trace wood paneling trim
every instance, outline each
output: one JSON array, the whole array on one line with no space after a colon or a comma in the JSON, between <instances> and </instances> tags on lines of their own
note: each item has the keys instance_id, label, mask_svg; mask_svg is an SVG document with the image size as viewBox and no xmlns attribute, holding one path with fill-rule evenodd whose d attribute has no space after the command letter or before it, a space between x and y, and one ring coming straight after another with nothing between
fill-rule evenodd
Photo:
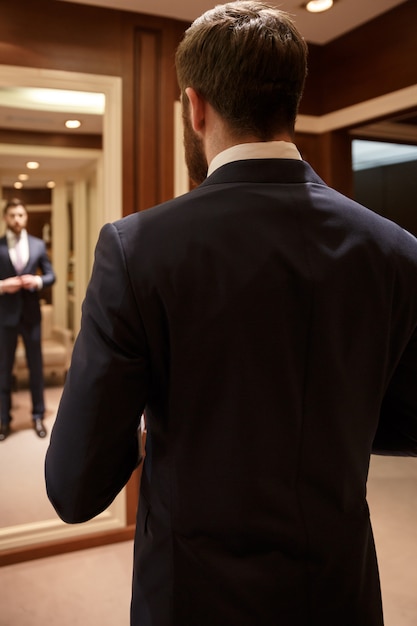
<instances>
[{"instance_id":1,"label":"wood paneling trim","mask_svg":"<svg viewBox=\"0 0 417 626\"><path fill-rule=\"evenodd\" d=\"M128 526L136 524L136 517L139 495L140 483L143 465L143 462L135 471L132 475L126 486L126 522Z\"/></svg>"},{"instance_id":2,"label":"wood paneling trim","mask_svg":"<svg viewBox=\"0 0 417 626\"><path fill-rule=\"evenodd\" d=\"M159 187L159 202L168 200L173 197L174 191L174 103L179 97L179 89L176 76L175 65L175 52L184 32L186 25L174 22L162 42L161 58L162 81L160 94L161 98L160 143L161 156L162 154Z\"/></svg>"},{"instance_id":3,"label":"wood paneling trim","mask_svg":"<svg viewBox=\"0 0 417 626\"><path fill-rule=\"evenodd\" d=\"M36 145L94 149L98 150L102 149L102 136L95 134L81 134L38 132L13 130L0 128L0 143L14 144L19 145Z\"/></svg>"},{"instance_id":4,"label":"wood paneling trim","mask_svg":"<svg viewBox=\"0 0 417 626\"><path fill-rule=\"evenodd\" d=\"M133 524L120 529L87 535L77 538L73 538L66 540L61 540L54 542L42 543L34 545L1 551L0 554L0 567L37 559L54 556L59 554L71 552L124 541L133 540L135 531L135 525Z\"/></svg>"},{"instance_id":5,"label":"wood paneling trim","mask_svg":"<svg viewBox=\"0 0 417 626\"><path fill-rule=\"evenodd\" d=\"M316 135L301 133L296 134L295 140L298 148L302 156L314 169L323 180L327 184L345 195L349 197L353 197L353 180L351 150L351 137L348 131L343 130Z\"/></svg>"},{"instance_id":6,"label":"wood paneling trim","mask_svg":"<svg viewBox=\"0 0 417 626\"><path fill-rule=\"evenodd\" d=\"M144 29L137 29L135 33L135 80L134 107L136 112L135 121L135 150L134 154L135 170L135 184L136 210L141 210L151 207L159 202L159 186L158 182L160 170L160 96L161 74L160 60L161 54L161 32Z\"/></svg>"},{"instance_id":7,"label":"wood paneling trim","mask_svg":"<svg viewBox=\"0 0 417 626\"><path fill-rule=\"evenodd\" d=\"M147 20L137 14L126 13L122 32L123 128L123 215L148 208L173 196L173 102L179 96L174 64L175 50L188 24L174 20L163 20L154 18ZM153 168L139 160L146 158L146 141L144 135L155 144ZM145 95L141 90L146 87L147 81L153 85L153 93L147 97L154 100L155 112L149 112L149 102L142 102ZM141 104L147 115L151 115L152 127L142 117ZM152 55L151 66L147 68L147 60L143 53ZM149 180L143 179L143 175L150 174L156 178ZM160 80L157 89L154 83L156 78L155 73ZM146 40L146 46L142 48L142 35Z\"/></svg>"},{"instance_id":8,"label":"wood paneling trim","mask_svg":"<svg viewBox=\"0 0 417 626\"><path fill-rule=\"evenodd\" d=\"M325 56L325 47L316 45L309 44L308 63L308 72L304 91L300 105L299 113L306 115L321 115L323 110L321 93L322 91L323 69L323 59Z\"/></svg>"},{"instance_id":9,"label":"wood paneling trim","mask_svg":"<svg viewBox=\"0 0 417 626\"><path fill-rule=\"evenodd\" d=\"M178 95L178 87L176 81L174 58L176 48L180 39L181 30L178 24L174 22L171 28L166 31L139 28L135 30L134 43L134 115L133 119L134 137L134 210L139 211L149 208L171 198L173 194L173 165L174 147L173 142L174 110L173 104Z\"/></svg>"}]
</instances>

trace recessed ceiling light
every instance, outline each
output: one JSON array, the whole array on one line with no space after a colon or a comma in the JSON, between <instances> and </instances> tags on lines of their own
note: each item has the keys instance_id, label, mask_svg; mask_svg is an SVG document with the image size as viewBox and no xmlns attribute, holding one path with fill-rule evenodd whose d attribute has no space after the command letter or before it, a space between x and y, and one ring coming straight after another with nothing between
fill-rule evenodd
<instances>
[{"instance_id":1,"label":"recessed ceiling light","mask_svg":"<svg viewBox=\"0 0 417 626\"><path fill-rule=\"evenodd\" d=\"M38 169L40 165L38 162L34 161L29 161L26 163L26 167L29 169Z\"/></svg>"},{"instance_id":2,"label":"recessed ceiling light","mask_svg":"<svg viewBox=\"0 0 417 626\"><path fill-rule=\"evenodd\" d=\"M16 181L18 182L15 182L13 186L17 189L21 189L23 186L23 184L24 183Z\"/></svg>"},{"instance_id":3,"label":"recessed ceiling light","mask_svg":"<svg viewBox=\"0 0 417 626\"><path fill-rule=\"evenodd\" d=\"M310 0L305 6L306 10L310 12L317 13L325 11L330 9L333 5L333 0Z\"/></svg>"},{"instance_id":4,"label":"recessed ceiling light","mask_svg":"<svg viewBox=\"0 0 417 626\"><path fill-rule=\"evenodd\" d=\"M78 128L81 126L81 122L78 120L68 120L64 123L67 128L74 129Z\"/></svg>"},{"instance_id":5,"label":"recessed ceiling light","mask_svg":"<svg viewBox=\"0 0 417 626\"><path fill-rule=\"evenodd\" d=\"M49 181L46 183L46 187L50 189L53 189L56 185L55 181Z\"/></svg>"},{"instance_id":6,"label":"recessed ceiling light","mask_svg":"<svg viewBox=\"0 0 417 626\"><path fill-rule=\"evenodd\" d=\"M22 181L27 181L29 179L29 175L27 174L20 174L18 177L19 180Z\"/></svg>"}]
</instances>

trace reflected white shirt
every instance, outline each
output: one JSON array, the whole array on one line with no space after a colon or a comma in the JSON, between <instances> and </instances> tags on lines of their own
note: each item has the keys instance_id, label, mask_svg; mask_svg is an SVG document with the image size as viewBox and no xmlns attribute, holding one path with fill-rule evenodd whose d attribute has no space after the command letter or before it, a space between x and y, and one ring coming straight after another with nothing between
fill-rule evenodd
<instances>
[{"instance_id":1,"label":"reflected white shirt","mask_svg":"<svg viewBox=\"0 0 417 626\"><path fill-rule=\"evenodd\" d=\"M23 267L25 267L29 259L29 246L28 242L27 231L23 229L20 235L20 251ZM6 233L8 249L9 253L10 259L14 267L16 266L16 252L15 247L17 238L15 234L11 229L7 229Z\"/></svg>"},{"instance_id":2,"label":"reflected white shirt","mask_svg":"<svg viewBox=\"0 0 417 626\"><path fill-rule=\"evenodd\" d=\"M20 236L20 250L23 266L24 268L29 260L29 249L28 234L26 229L22 229ZM9 229L6 229L6 235L8 248L10 259L15 268L16 262L16 253L15 249L16 237L15 233ZM43 281L41 276L35 275L37 283L37 290L40 291L43 287ZM0 295L2 294L2 290L0 290Z\"/></svg>"}]
</instances>

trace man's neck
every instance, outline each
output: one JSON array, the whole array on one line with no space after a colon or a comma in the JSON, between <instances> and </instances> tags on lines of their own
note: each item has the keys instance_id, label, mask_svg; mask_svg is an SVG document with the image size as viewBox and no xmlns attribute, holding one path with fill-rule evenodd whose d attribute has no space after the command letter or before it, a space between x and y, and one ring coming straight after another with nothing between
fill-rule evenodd
<instances>
[{"instance_id":1,"label":"man's neck","mask_svg":"<svg viewBox=\"0 0 417 626\"><path fill-rule=\"evenodd\" d=\"M15 233L12 229L8 228L6 230L6 234L9 238L10 237L17 239L20 239L20 237L25 235L26 231L26 229L22 229L19 233Z\"/></svg>"},{"instance_id":2,"label":"man's neck","mask_svg":"<svg viewBox=\"0 0 417 626\"><path fill-rule=\"evenodd\" d=\"M203 139L207 160L209 164L219 154L232 147L243 144L266 143L257 136L252 134L241 135L237 136L232 132L227 124L215 110L209 105L207 105L205 123L206 132ZM271 137L269 141L281 141L293 143L293 136L288 132L281 132Z\"/></svg>"}]
</instances>

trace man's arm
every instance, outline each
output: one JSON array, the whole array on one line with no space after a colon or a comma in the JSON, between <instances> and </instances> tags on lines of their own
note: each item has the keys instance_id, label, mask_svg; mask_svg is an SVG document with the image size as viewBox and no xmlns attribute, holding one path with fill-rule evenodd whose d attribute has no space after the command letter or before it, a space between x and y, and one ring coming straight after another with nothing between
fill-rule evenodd
<instances>
[{"instance_id":1,"label":"man's arm","mask_svg":"<svg viewBox=\"0 0 417 626\"><path fill-rule=\"evenodd\" d=\"M413 336L401 358L387 391L383 402L379 424L373 445L373 453L403 456L417 456L417 328Z\"/></svg>"},{"instance_id":2,"label":"man's arm","mask_svg":"<svg viewBox=\"0 0 417 626\"><path fill-rule=\"evenodd\" d=\"M49 287L55 282L56 278L52 265L47 253L45 244L42 242L43 247L42 252L40 256L38 265L42 275L41 278L43 287Z\"/></svg>"},{"instance_id":3,"label":"man's arm","mask_svg":"<svg viewBox=\"0 0 417 626\"><path fill-rule=\"evenodd\" d=\"M31 291L38 291L45 287L49 287L55 282L56 278L52 265L48 256L44 242L39 239L35 240L40 252L36 264L36 268L32 265L32 271L35 272L37 268L41 271L41 275L35 273L25 274L20 276L21 284L21 288Z\"/></svg>"},{"instance_id":4,"label":"man's arm","mask_svg":"<svg viewBox=\"0 0 417 626\"><path fill-rule=\"evenodd\" d=\"M20 276L11 276L13 277L6 278L0 281L0 295L6 294L10 294L15 293L19 291L23 288L22 281Z\"/></svg>"},{"instance_id":5,"label":"man's arm","mask_svg":"<svg viewBox=\"0 0 417 626\"><path fill-rule=\"evenodd\" d=\"M48 496L61 518L68 523L82 522L97 515L109 505L126 483L138 463L138 428L148 393L148 363L146 341L140 317L127 274L120 239L113 225L106 225L100 233L92 275L83 306L81 329L74 348L72 361L64 389L46 458L45 472Z\"/></svg>"}]
</instances>

